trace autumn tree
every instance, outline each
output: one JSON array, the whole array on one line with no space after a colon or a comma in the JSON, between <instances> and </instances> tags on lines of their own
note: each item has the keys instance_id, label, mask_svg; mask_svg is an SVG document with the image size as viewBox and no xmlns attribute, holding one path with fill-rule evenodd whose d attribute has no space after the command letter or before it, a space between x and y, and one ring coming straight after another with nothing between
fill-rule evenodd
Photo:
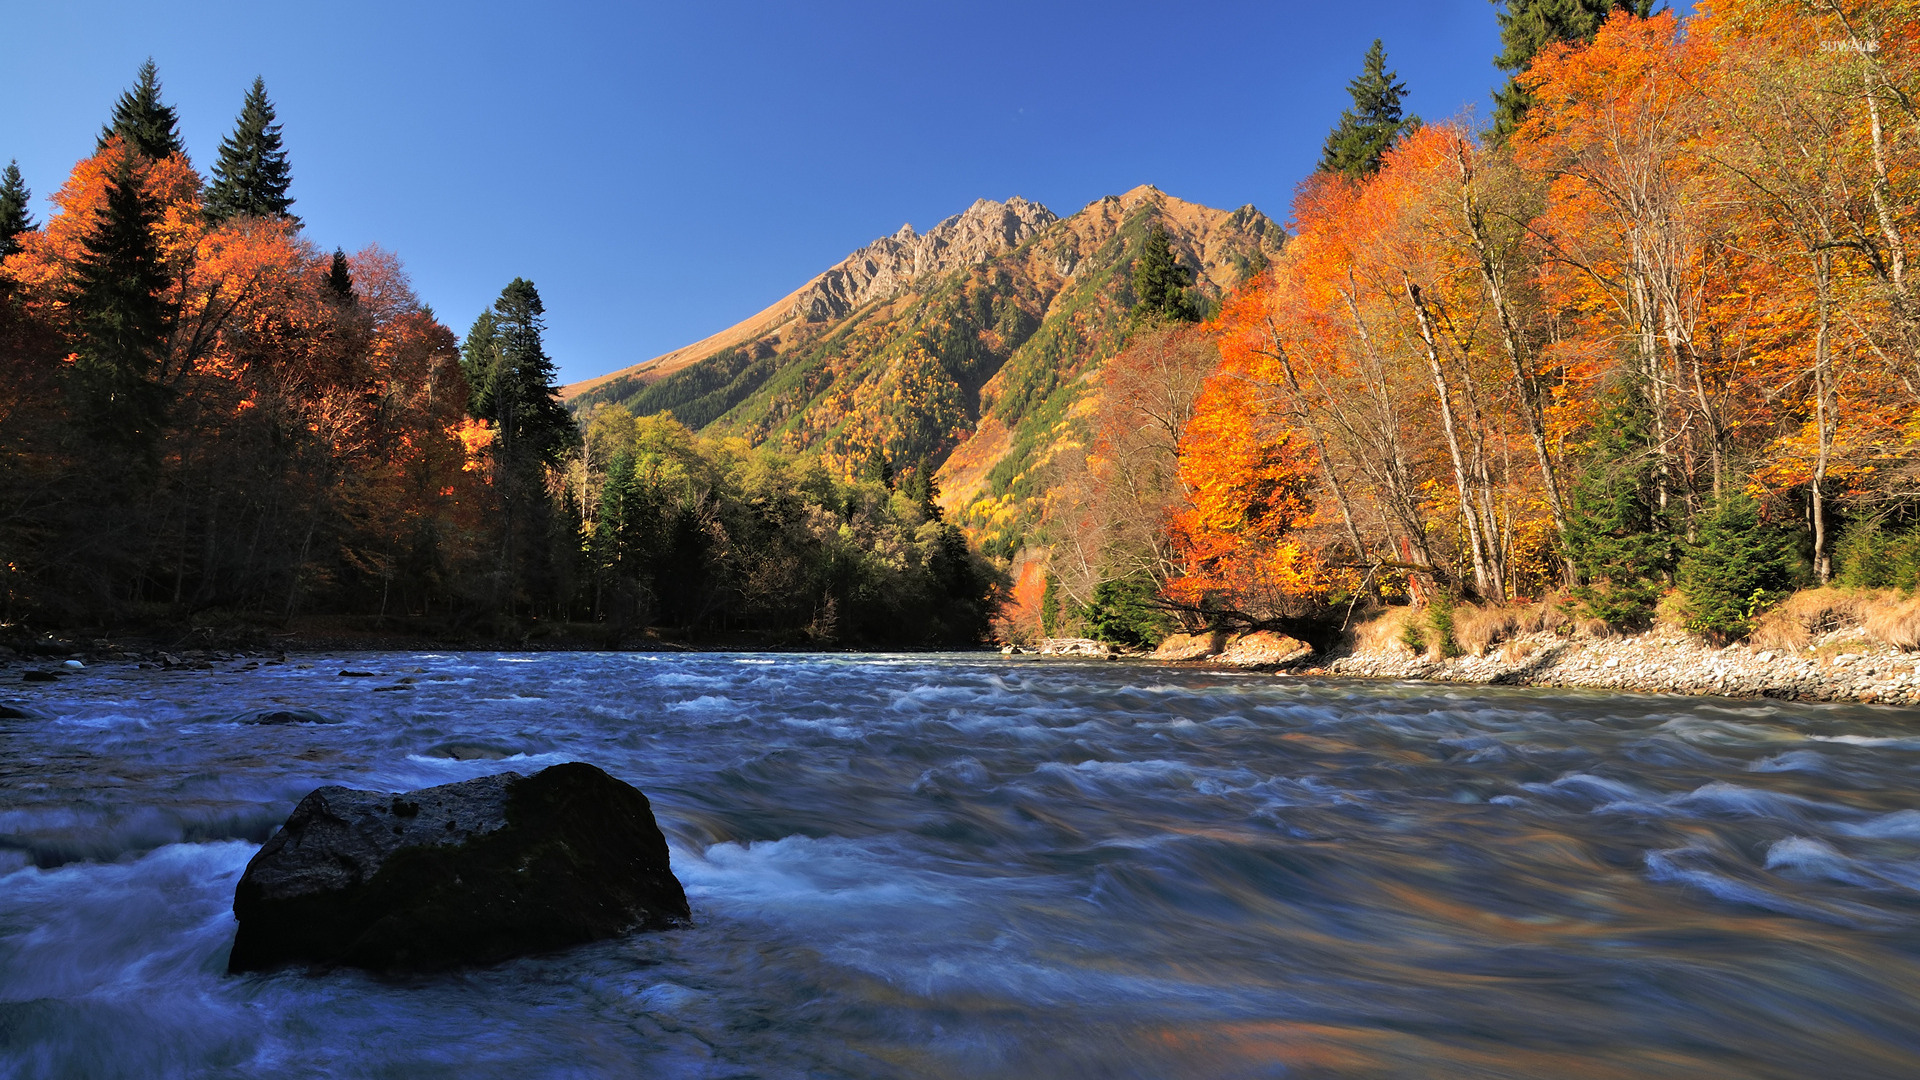
<instances>
[{"instance_id":1,"label":"autumn tree","mask_svg":"<svg viewBox=\"0 0 1920 1080\"><path fill-rule=\"evenodd\" d=\"M97 149L104 149L112 137L119 135L133 150L153 160L184 153L185 148L178 131L178 115L173 107L165 104L160 100L161 87L154 61L149 57L139 69L135 85L123 93L116 103L112 116L99 135Z\"/></svg>"},{"instance_id":2,"label":"autumn tree","mask_svg":"<svg viewBox=\"0 0 1920 1080\"><path fill-rule=\"evenodd\" d=\"M1404 84L1396 82L1397 74L1386 70L1383 42L1376 38L1364 58L1362 72L1347 86L1354 105L1343 113L1324 144L1320 170L1358 180L1379 170L1386 152L1407 133L1419 126L1419 118L1404 116L1402 103L1407 91Z\"/></svg>"},{"instance_id":3,"label":"autumn tree","mask_svg":"<svg viewBox=\"0 0 1920 1080\"><path fill-rule=\"evenodd\" d=\"M290 170L273 104L267 97L263 80L256 76L246 96L233 132L223 140L205 199L205 210L210 220L221 221L240 215L293 217L288 212L294 200L289 196Z\"/></svg>"},{"instance_id":4,"label":"autumn tree","mask_svg":"<svg viewBox=\"0 0 1920 1080\"><path fill-rule=\"evenodd\" d=\"M1502 49L1493 62L1499 69L1513 74L1505 86L1494 92L1496 106L1490 139L1498 145L1507 142L1522 121L1533 99L1521 79L1536 55L1546 46L1557 43L1583 43L1591 41L1610 13L1618 10L1643 18L1651 14L1652 0L1493 0L1502 9L1497 13Z\"/></svg>"},{"instance_id":5,"label":"autumn tree","mask_svg":"<svg viewBox=\"0 0 1920 1080\"><path fill-rule=\"evenodd\" d=\"M0 260L19 251L18 237L35 226L29 212L31 196L15 161L11 161L6 169L0 173Z\"/></svg>"}]
</instances>

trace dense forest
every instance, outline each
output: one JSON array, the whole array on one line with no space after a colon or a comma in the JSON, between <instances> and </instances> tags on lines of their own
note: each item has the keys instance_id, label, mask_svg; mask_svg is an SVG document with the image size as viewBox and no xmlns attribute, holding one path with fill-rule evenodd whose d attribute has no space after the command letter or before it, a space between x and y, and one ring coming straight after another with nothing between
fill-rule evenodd
<instances>
[{"instance_id":1,"label":"dense forest","mask_svg":"<svg viewBox=\"0 0 1920 1080\"><path fill-rule=\"evenodd\" d=\"M1281 625L1379 603L1431 604L1443 633L1453 603L1500 605L1555 597L1560 613L1621 630L1668 619L1714 641L1743 638L1782 597L1811 586L1912 591L1920 579L1915 403L1920 403L1920 302L1908 252L1920 206L1920 10L1884 0L1723 0L1685 19L1633 3L1508 0L1500 15L1507 72L1491 124L1415 119L1377 41L1350 88L1354 104L1327 138L1321 168L1298 188L1284 254L1234 292L1207 322L1171 310L1148 321L1106 369L1083 433L1087 452L1055 469L1046 557L1023 564L1000 632L1012 637L1073 632L1143 644L1176 627Z\"/></svg>"},{"instance_id":2,"label":"dense forest","mask_svg":"<svg viewBox=\"0 0 1920 1080\"><path fill-rule=\"evenodd\" d=\"M571 633L598 644L658 638L802 645L934 645L1075 635L1146 646L1175 629L1328 626L1385 604L1424 607L1442 647L1454 606L1534 608L1616 631L1667 621L1716 641L1738 640L1795 590L1843 588L1909 596L1919 583L1920 297L1907 252L1920 201L1920 12L1897 0L1725 0L1683 19L1636 0L1505 0L1494 115L1420 121L1376 41L1280 236L1256 210L1212 211L1142 188L1036 224L1021 242L785 338L742 343L661 380L632 375L562 407L535 285L515 279L460 339L417 299L392 253L326 251L304 234L274 107L256 80L208 178L192 166L149 63L38 222L17 169L0 178L0 543L5 621L74 626L396 627L495 639ZM965 478L967 493L943 498L936 477Z\"/></svg>"},{"instance_id":3,"label":"dense forest","mask_svg":"<svg viewBox=\"0 0 1920 1080\"><path fill-rule=\"evenodd\" d=\"M537 287L516 278L461 340L413 293L399 259L376 246L352 255L313 244L293 210L292 169L272 102L256 79L208 177L195 170L151 61L113 108L91 156L75 165L42 223L16 166L0 182L0 618L10 626L308 633L395 631L506 641L544 635L596 644L637 643L647 636L788 646L974 644L984 634L999 576L934 509L929 472L841 477L735 443L699 439L670 417L637 423L622 410L601 410L583 432L557 398Z\"/></svg>"}]
</instances>

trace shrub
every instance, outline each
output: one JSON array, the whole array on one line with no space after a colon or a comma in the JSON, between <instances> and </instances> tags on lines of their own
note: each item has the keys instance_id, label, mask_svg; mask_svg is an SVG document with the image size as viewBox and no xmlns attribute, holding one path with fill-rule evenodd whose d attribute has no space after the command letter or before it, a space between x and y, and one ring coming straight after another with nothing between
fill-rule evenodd
<instances>
[{"instance_id":1,"label":"shrub","mask_svg":"<svg viewBox=\"0 0 1920 1080\"><path fill-rule=\"evenodd\" d=\"M1440 658L1452 658L1461 655L1461 649L1454 636L1455 610L1452 598L1440 592L1428 608L1428 622L1433 634L1434 646Z\"/></svg>"}]
</instances>

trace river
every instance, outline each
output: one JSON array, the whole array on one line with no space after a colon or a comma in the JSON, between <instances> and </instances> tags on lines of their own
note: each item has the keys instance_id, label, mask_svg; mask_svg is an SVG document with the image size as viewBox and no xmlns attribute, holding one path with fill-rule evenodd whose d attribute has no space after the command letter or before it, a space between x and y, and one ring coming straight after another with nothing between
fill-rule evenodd
<instances>
[{"instance_id":1,"label":"river","mask_svg":"<svg viewBox=\"0 0 1920 1080\"><path fill-rule=\"evenodd\" d=\"M1920 713L1885 708L1333 681L1000 657L383 653L314 656L188 672L103 666L3 695L39 715L0 721L0 1075L11 1077L1653 1077L1920 1077ZM386 980L351 971L226 976L233 888L247 861L303 794L324 783L397 791L572 760L594 762L650 795L697 925L449 975ZM248 725L250 709L312 709L334 723Z\"/></svg>"}]
</instances>

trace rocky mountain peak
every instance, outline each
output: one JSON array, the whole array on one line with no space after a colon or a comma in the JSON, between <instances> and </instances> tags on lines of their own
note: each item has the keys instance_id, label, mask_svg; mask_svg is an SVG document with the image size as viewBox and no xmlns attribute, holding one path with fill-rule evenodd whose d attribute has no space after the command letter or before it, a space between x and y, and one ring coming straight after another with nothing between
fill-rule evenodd
<instances>
[{"instance_id":1,"label":"rocky mountain peak","mask_svg":"<svg viewBox=\"0 0 1920 1080\"><path fill-rule=\"evenodd\" d=\"M892 235L875 240L818 277L794 299L794 314L808 322L836 320L871 300L897 295L924 277L975 264L1012 249L1060 219L1046 207L1015 195L1004 202L980 199L962 213L946 218L919 235L909 223Z\"/></svg>"}]
</instances>

